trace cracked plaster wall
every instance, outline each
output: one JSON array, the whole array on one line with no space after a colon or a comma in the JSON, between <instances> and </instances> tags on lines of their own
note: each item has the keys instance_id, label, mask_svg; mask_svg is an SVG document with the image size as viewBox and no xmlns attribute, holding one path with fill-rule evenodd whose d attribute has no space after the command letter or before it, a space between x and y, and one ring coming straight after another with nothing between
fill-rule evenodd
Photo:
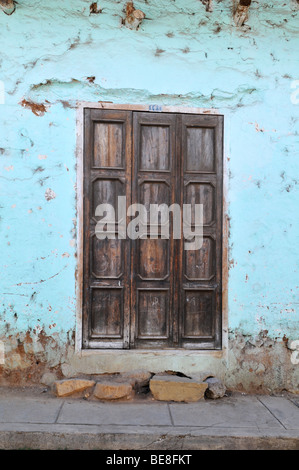
<instances>
[{"instance_id":1,"label":"cracked plaster wall","mask_svg":"<svg viewBox=\"0 0 299 470\"><path fill-rule=\"evenodd\" d=\"M99 373L127 367L120 358L112 364L107 357L97 361L91 358L79 358L74 355L76 246L76 202L75 121L77 100L122 103L179 105L216 108L226 115L226 153L228 173L229 259L228 304L229 354L226 360L207 358L165 359L163 366L187 371L208 366L224 377L230 386L248 389L265 385L268 389L296 388L298 384L298 365L292 365L289 341L298 339L299 269L298 208L299 166L296 145L298 141L298 94L291 86L298 77L298 2L252 2L247 23L238 29L233 22L233 2L214 0L211 12L198 0L141 0L133 3L147 15L136 32L128 29L122 24L124 1L98 1L99 14L90 14L90 2L85 0L57 1L19 0L15 11L10 17L0 12L0 182L1 265L0 284L0 334L5 346L5 363L2 367L2 379L14 378L38 381L45 369L61 375L61 364L65 375L86 371ZM151 356L141 364L154 370L162 366ZM270 343L249 345L263 334ZM129 367L140 364L132 357Z\"/></svg>"}]
</instances>

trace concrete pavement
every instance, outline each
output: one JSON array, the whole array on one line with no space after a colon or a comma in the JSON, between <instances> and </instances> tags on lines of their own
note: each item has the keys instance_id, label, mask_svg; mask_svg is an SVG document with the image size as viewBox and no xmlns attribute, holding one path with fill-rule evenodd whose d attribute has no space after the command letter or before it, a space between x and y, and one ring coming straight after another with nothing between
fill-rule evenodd
<instances>
[{"instance_id":1,"label":"concrete pavement","mask_svg":"<svg viewBox=\"0 0 299 470\"><path fill-rule=\"evenodd\" d=\"M80 398L56 398L49 391L15 390L1 388L0 393L0 449L59 449L160 450L249 449L299 449L299 397L294 395L274 396L267 396L235 394L216 400L205 400L195 403L159 402L142 398L126 402L107 402L91 401Z\"/></svg>"}]
</instances>

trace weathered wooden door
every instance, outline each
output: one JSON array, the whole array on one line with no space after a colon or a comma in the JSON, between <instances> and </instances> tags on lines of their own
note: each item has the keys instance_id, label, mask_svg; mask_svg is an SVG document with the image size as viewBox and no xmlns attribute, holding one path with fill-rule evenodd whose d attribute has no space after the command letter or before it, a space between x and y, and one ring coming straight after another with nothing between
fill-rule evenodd
<instances>
[{"instance_id":1,"label":"weathered wooden door","mask_svg":"<svg viewBox=\"0 0 299 470\"><path fill-rule=\"evenodd\" d=\"M223 120L222 116L87 109L85 113L84 154L84 275L83 298L83 348L170 348L221 349L222 185ZM203 204L203 244L200 250L185 250L182 219L180 237L173 238L173 222L174 212L178 207L182 209L184 204ZM98 219L95 208L100 204L109 204L115 207L116 224L111 226L115 232L115 238L98 239L95 230ZM136 233L134 237L121 234L118 210L118 196L126 196L126 210L131 208L124 221L129 233L129 225L141 205L146 209L148 217L145 223L134 227ZM169 237L162 231L165 220L160 213L158 219L150 220L150 204L163 205L174 209L169 211ZM194 230L194 213L190 225Z\"/></svg>"}]
</instances>

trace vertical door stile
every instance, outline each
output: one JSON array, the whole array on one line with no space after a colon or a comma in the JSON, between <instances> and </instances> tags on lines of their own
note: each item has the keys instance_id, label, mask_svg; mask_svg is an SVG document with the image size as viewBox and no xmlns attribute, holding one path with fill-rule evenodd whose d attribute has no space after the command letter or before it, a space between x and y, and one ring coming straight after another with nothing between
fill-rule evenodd
<instances>
[{"instance_id":1,"label":"vertical door stile","mask_svg":"<svg viewBox=\"0 0 299 470\"><path fill-rule=\"evenodd\" d=\"M173 265L174 273L174 277L173 281L174 287L173 314L173 342L174 346L179 347L180 345L180 293L181 277L182 255L183 227L182 210L180 210L180 239L174 240ZM181 167L182 157L182 134L181 130L182 126L181 119L181 115L177 114L176 117L175 129L176 135L176 149L174 157L175 168L174 177L174 202L182 209L183 198L182 197L182 171Z\"/></svg>"},{"instance_id":2,"label":"vertical door stile","mask_svg":"<svg viewBox=\"0 0 299 470\"><path fill-rule=\"evenodd\" d=\"M131 265L130 280L130 291L131 289L130 297L131 301L130 322L130 347L132 350L135 346L135 338L136 316L136 274L137 258L136 241L130 238L131 254L130 267ZM137 199L138 179L136 161L138 153L138 143L139 139L138 132L138 128L136 124L136 113L132 112L132 127L131 131L132 139L131 156L132 168L131 172L132 176L131 181L131 204L133 205L137 203L138 197ZM128 217L126 222L130 223L131 219L132 218Z\"/></svg>"}]
</instances>

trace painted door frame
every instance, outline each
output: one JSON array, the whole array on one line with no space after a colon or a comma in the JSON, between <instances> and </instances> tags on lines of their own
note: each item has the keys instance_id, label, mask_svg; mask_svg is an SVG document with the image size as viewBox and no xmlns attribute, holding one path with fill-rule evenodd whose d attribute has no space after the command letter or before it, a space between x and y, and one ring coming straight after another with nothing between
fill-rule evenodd
<instances>
[{"instance_id":1,"label":"painted door frame","mask_svg":"<svg viewBox=\"0 0 299 470\"><path fill-rule=\"evenodd\" d=\"M154 105L141 105L119 104L107 102L97 102L95 103L82 101L77 103L76 128L76 161L77 173L76 190L77 202L76 206L77 210L77 236L76 253L77 259L76 276L76 321L75 352L82 355L90 352L97 354L113 352L113 350L86 350L82 348L83 304L83 238L84 234L83 225L83 162L84 140L84 109L100 109L153 112L212 115L220 115L224 117L223 158L223 188L222 251L222 350L196 350L192 352L199 355L213 355L217 357L227 357L228 349L228 240L228 233L229 225L227 195L228 187L228 154L229 116L220 110L193 107ZM149 352L162 354L167 353L168 349L164 350L150 350ZM190 350L177 349L177 352L184 355L184 353L190 354ZM124 353L134 354L135 349L129 349L127 350L120 350Z\"/></svg>"}]
</instances>

